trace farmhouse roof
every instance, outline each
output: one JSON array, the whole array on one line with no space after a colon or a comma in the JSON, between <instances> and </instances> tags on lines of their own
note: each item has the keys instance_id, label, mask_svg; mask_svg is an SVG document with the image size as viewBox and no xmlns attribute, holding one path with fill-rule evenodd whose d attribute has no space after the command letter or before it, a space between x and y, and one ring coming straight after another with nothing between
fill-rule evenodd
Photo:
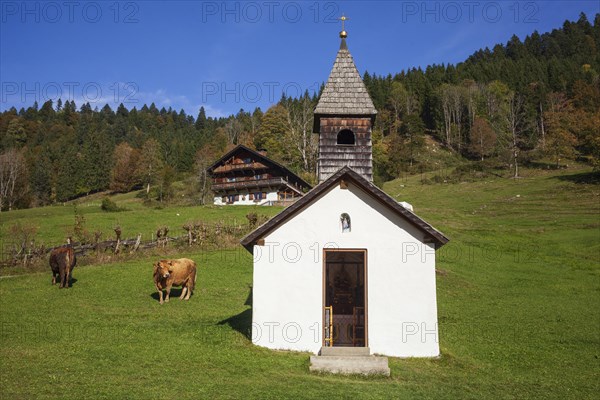
<instances>
[{"instance_id":1,"label":"farmhouse roof","mask_svg":"<svg viewBox=\"0 0 600 400\"><path fill-rule=\"evenodd\" d=\"M249 251L253 252L253 247L258 241L320 198L327 191L341 181L352 182L383 205L389 208L396 214L402 217L426 235L427 238L433 242L439 247L447 243L450 240L442 233L412 212L405 208L394 199L349 167L345 166L326 180L315 187L296 202L288 207L271 219L243 238L240 243Z\"/></svg>"},{"instance_id":2,"label":"farmhouse roof","mask_svg":"<svg viewBox=\"0 0 600 400\"><path fill-rule=\"evenodd\" d=\"M302 185L306 187L306 189L310 189L312 186L307 182L291 171L283 165L267 157L267 156L248 147L240 144L225 154L215 162L211 166L207 168L207 172L212 174L214 170L218 167L223 164L233 156L241 151L245 151L251 154L258 161L266 165L280 169L284 172L286 176L292 177Z\"/></svg>"},{"instance_id":3,"label":"farmhouse roof","mask_svg":"<svg viewBox=\"0 0 600 400\"><path fill-rule=\"evenodd\" d=\"M346 39L342 37L340 47L328 80L316 106L314 111L316 119L325 115L364 115L375 116L377 112L361 77L346 44Z\"/></svg>"}]
</instances>

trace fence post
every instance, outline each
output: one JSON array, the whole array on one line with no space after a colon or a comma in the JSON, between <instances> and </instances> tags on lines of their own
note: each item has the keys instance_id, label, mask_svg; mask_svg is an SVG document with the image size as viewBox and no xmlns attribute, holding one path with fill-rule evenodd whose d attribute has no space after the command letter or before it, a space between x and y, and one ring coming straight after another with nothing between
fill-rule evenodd
<instances>
[{"instance_id":1,"label":"fence post","mask_svg":"<svg viewBox=\"0 0 600 400\"><path fill-rule=\"evenodd\" d=\"M141 243L141 239L142 235L141 233L138 233L135 244L131 252L133 252L132 253L137 251Z\"/></svg>"},{"instance_id":2,"label":"fence post","mask_svg":"<svg viewBox=\"0 0 600 400\"><path fill-rule=\"evenodd\" d=\"M114 251L115 255L119 253L121 233L122 233L121 229L118 225L114 230L116 235L116 243Z\"/></svg>"}]
</instances>

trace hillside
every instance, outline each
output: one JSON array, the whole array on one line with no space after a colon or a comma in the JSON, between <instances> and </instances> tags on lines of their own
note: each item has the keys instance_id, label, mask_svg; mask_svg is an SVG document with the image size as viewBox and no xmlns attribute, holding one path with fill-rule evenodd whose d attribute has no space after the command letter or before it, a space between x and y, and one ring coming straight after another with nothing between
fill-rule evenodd
<instances>
[{"instance_id":1,"label":"hillside","mask_svg":"<svg viewBox=\"0 0 600 400\"><path fill-rule=\"evenodd\" d=\"M162 307L157 303L151 278L152 258L75 268L73 288L64 291L50 285L50 272L0 279L0 371L0 385L3 397L48 399L115 398L143 399L161 397L194 398L349 398L487 398L592 399L599 393L598 332L600 289L600 223L600 186L588 183L590 168L574 166L567 170L525 170L521 179L487 178L456 184L422 184L419 175L386 183L385 190L396 198L413 204L417 213L449 236L451 241L438 252L438 305L442 356L436 360L390 359L391 378L363 378L308 374L308 354L270 351L252 346L248 338L251 316L252 257L244 250L216 251L182 250L177 254L199 260L198 291L188 303L175 300ZM132 205L118 197L118 203L127 204L131 229L161 217L174 219L177 212L187 217L211 215L212 207L149 209ZM19 216L20 221L44 225L40 210L55 211L56 207L2 214ZM220 215L243 215L245 208L218 208ZM56 224L69 224L71 213L51 216ZM92 224L103 214L91 211L86 216Z\"/></svg>"},{"instance_id":2,"label":"hillside","mask_svg":"<svg viewBox=\"0 0 600 400\"><path fill-rule=\"evenodd\" d=\"M14 225L32 226L36 227L36 240L49 246L59 245L65 242L67 236L74 236L74 240L79 240L73 232L77 214L84 217L84 229L91 233L99 231L103 234L102 238L114 237L114 227L121 226L124 238L131 238L142 232L144 240L150 238L159 227L165 226L169 227L172 235L177 236L185 233L182 227L185 223L197 221L247 224L246 214L253 212L260 215L271 216L279 211L280 207L255 207L251 206L229 207L176 205L162 206L145 206L142 200L136 197L136 192L109 196L89 196L64 204L24 210L16 210L1 214L0 240L6 244L11 242L9 228ZM106 212L101 209L102 199L108 197L125 210L119 212Z\"/></svg>"},{"instance_id":3,"label":"hillside","mask_svg":"<svg viewBox=\"0 0 600 400\"><path fill-rule=\"evenodd\" d=\"M462 63L430 66L402 71L389 71L381 75L364 72L364 81L378 111L373 133L375 181L379 184L403 175L449 167L462 163L486 159L505 170L505 174L518 176L519 165L543 161L559 167L575 160L597 166L600 159L600 139L597 128L600 124L600 16L581 15L578 21L565 21L562 27L546 33L533 32L523 40L507 34L506 43L479 50ZM0 113L0 167L15 174L0 174L0 183L13 189L0 191L0 209L5 210L53 204L108 190L121 193L150 186L149 200L173 200L173 182L183 178L197 176L192 188L199 192L199 183L204 183L202 171L229 148L239 143L268 150L269 156L281 162L310 182L314 182L317 156L317 138L310 134L318 93L305 93L297 98L283 97L265 112L257 108L251 112L243 110L226 118L210 118L202 106L196 116L168 108L159 108L153 103L127 109L122 103L115 111L108 106L94 109L89 103L77 104L71 99L60 99ZM430 156L427 146L432 137L448 151Z\"/></svg>"}]
</instances>

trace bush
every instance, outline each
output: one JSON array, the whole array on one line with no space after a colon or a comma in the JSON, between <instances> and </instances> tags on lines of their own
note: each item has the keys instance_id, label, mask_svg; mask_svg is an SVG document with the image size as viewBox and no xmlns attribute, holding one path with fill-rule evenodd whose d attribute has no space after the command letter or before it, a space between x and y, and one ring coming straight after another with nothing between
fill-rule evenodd
<instances>
[{"instance_id":1,"label":"bush","mask_svg":"<svg viewBox=\"0 0 600 400\"><path fill-rule=\"evenodd\" d=\"M109 198L104 198L102 201L101 205L101 209L104 211L109 212L117 212L124 211L124 209L119 207L116 203Z\"/></svg>"}]
</instances>

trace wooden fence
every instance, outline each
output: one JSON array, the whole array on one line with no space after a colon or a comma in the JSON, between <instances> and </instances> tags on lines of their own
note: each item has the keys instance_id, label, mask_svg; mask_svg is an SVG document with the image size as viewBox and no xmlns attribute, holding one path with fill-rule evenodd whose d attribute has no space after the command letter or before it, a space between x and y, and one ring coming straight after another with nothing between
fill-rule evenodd
<instances>
[{"instance_id":1,"label":"wooden fence","mask_svg":"<svg viewBox=\"0 0 600 400\"><path fill-rule=\"evenodd\" d=\"M75 253L78 257L94 254L109 253L115 254L132 253L144 250L172 246L185 247L198 246L215 249L233 247L241 237L266 220L266 216L247 215L248 222L243 224L236 221L229 223L221 221L215 223L197 222L186 223L182 228L185 234L176 236L169 236L169 227L161 227L152 235L150 240L143 240L141 232L135 238L121 239L122 232L119 227L114 229L115 239L100 241L101 233L96 233L93 239L83 242L72 242ZM34 238L28 237L20 240L16 238L10 242L0 243L0 265L5 267L21 265L26 266L42 258L46 258L52 250L65 245L47 247L43 244L37 245Z\"/></svg>"}]
</instances>

